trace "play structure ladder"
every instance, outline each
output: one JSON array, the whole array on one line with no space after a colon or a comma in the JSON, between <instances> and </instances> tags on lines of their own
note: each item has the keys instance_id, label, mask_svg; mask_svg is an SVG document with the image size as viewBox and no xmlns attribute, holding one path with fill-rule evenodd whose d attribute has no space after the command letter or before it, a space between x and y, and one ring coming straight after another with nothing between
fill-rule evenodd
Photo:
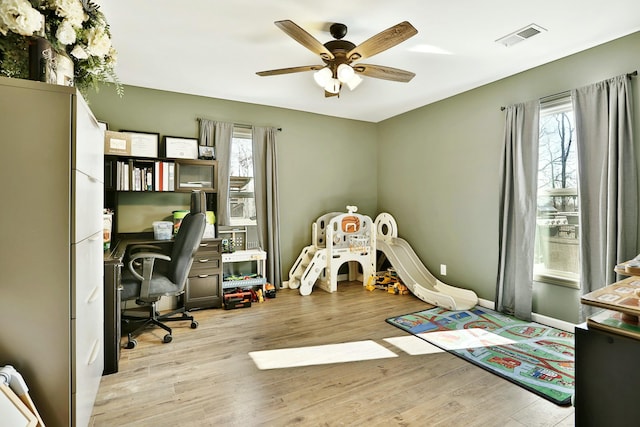
<instances>
[{"instance_id":1,"label":"play structure ladder","mask_svg":"<svg viewBox=\"0 0 640 427\"><path fill-rule=\"evenodd\" d=\"M313 287L316 281L322 273L327 263L326 257L327 249L317 249L314 254L313 257L303 273L300 283L300 288L299 290L300 294L305 296L311 294Z\"/></svg>"},{"instance_id":2,"label":"play structure ladder","mask_svg":"<svg viewBox=\"0 0 640 427\"><path fill-rule=\"evenodd\" d=\"M294 289L299 288L302 295L309 295L315 282L319 277L326 265L326 249L317 247L313 245L309 245L302 250L294 265L291 270L289 277L289 287Z\"/></svg>"}]
</instances>

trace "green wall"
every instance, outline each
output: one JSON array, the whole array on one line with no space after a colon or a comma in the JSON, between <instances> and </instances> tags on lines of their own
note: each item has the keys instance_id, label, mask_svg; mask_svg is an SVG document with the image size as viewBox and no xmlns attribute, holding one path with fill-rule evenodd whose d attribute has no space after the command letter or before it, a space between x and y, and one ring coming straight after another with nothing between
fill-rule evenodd
<instances>
[{"instance_id":1,"label":"green wall","mask_svg":"<svg viewBox=\"0 0 640 427\"><path fill-rule=\"evenodd\" d=\"M277 146L280 192L282 261L283 279L288 278L288 272L303 247L311 244L311 223L320 216L330 211L346 211L346 205L358 205L360 213L372 216L376 215L377 199L377 129L375 124L265 106L128 86L124 88L124 97L119 99L112 87L107 86L87 97L97 118L108 123L110 130L133 130L147 132L158 132L162 136L198 137L198 118L282 128L277 137ZM161 194L135 194L122 196L122 218L118 218L118 232L151 231L152 221L166 219L183 199L185 209L190 201L181 194L172 197Z\"/></svg>"},{"instance_id":2,"label":"green wall","mask_svg":"<svg viewBox=\"0 0 640 427\"><path fill-rule=\"evenodd\" d=\"M500 107L573 89L636 70L640 68L640 32L609 43L524 72L378 123L378 210L391 212L397 220L399 234L409 242L428 268L444 282L473 290L483 299L494 301L498 256L499 170L503 143L504 115ZM572 322L578 321L579 294L577 290L553 285L536 284L534 288L534 312ZM439 276L440 264L447 264L447 277ZM639 92L637 79L634 85L635 102L638 106ZM636 129L640 132L640 120L636 113Z\"/></svg>"},{"instance_id":3,"label":"green wall","mask_svg":"<svg viewBox=\"0 0 640 427\"><path fill-rule=\"evenodd\" d=\"M197 137L197 117L238 123L282 127L278 139L283 279L287 278L289 270L303 247L311 243L310 223L325 212L344 211L347 204L359 205L359 212L374 217L380 212L389 212L396 217L400 236L409 242L428 268L446 283L474 290L483 299L494 301L497 269L498 194L504 115L499 107L580 87L640 68L640 32L418 109L376 124L337 118L278 108L127 86L124 98L118 98L108 86L88 98L98 119L108 122L111 130L123 129L158 132L162 135ZM534 312L572 322L577 321L579 299L578 290L552 285L537 284L534 288ZM128 202L126 216L141 215L130 220L128 224L151 224L166 212L149 209L152 202ZM439 276L440 264L448 264L447 277ZM637 81L634 87L635 104L640 105ZM636 128L640 133L640 118L636 117Z\"/></svg>"}]
</instances>

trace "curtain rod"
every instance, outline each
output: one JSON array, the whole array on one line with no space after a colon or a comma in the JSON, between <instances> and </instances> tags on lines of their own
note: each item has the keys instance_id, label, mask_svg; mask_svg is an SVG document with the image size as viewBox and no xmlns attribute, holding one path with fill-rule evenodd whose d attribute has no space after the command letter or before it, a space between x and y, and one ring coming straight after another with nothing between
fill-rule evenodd
<instances>
[{"instance_id":1,"label":"curtain rod","mask_svg":"<svg viewBox=\"0 0 640 427\"><path fill-rule=\"evenodd\" d=\"M545 96L540 98L540 100L545 100L551 98L558 97L558 96L570 93L570 91L565 91L554 94ZM627 77L635 77L639 74L637 70L634 71L626 74ZM503 111L507 108L505 106L501 106L499 110Z\"/></svg>"},{"instance_id":2,"label":"curtain rod","mask_svg":"<svg viewBox=\"0 0 640 427\"><path fill-rule=\"evenodd\" d=\"M247 124L233 123L235 127L236 126L244 128L252 128L253 126L254 125ZM198 117L197 119L198 121L203 120L212 120ZM280 127L278 128L274 128L278 131L282 131L284 129Z\"/></svg>"}]
</instances>

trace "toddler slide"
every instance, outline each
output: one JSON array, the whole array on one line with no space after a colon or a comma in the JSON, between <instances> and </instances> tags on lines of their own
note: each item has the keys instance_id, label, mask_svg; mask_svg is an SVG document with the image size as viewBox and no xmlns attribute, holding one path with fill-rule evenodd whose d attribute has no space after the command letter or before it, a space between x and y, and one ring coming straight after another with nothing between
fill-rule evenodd
<instances>
[{"instance_id":1,"label":"toddler slide","mask_svg":"<svg viewBox=\"0 0 640 427\"><path fill-rule=\"evenodd\" d=\"M397 227L394 219L389 213L381 213L375 220L377 232L377 249L385 255L397 273L401 281L412 293L425 302L452 310L468 310L477 305L478 301L477 295L472 291L448 285L440 281L429 272L407 241L397 236Z\"/></svg>"}]
</instances>

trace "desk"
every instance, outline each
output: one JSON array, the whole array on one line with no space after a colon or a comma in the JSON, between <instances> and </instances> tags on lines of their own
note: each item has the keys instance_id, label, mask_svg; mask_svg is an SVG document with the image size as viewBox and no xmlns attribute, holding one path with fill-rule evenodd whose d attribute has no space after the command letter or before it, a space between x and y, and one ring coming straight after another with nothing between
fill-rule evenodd
<instances>
[{"instance_id":1,"label":"desk","mask_svg":"<svg viewBox=\"0 0 640 427\"><path fill-rule=\"evenodd\" d=\"M165 240L159 241L145 235L136 234L119 240L112 250L104 253L104 302L105 306L104 331L105 348L104 355L104 368L103 375L118 372L118 364L121 347L121 310L120 295L121 291L120 278L128 246L139 244L149 244L159 246L164 253L170 254L170 246L173 240ZM187 310L212 307L221 307L220 270L220 249L221 239L203 239L193 264L181 303Z\"/></svg>"},{"instance_id":2,"label":"desk","mask_svg":"<svg viewBox=\"0 0 640 427\"><path fill-rule=\"evenodd\" d=\"M120 355L120 340L121 332L120 315L121 309L120 300L120 296L122 288L120 284L120 277L122 264L120 259L113 258L109 255L105 255L104 264L104 343L104 368L103 375L114 373L118 371L118 363Z\"/></svg>"},{"instance_id":3,"label":"desk","mask_svg":"<svg viewBox=\"0 0 640 427\"><path fill-rule=\"evenodd\" d=\"M120 295L122 288L120 284L120 276L127 244L120 241L112 250L104 252L104 340L105 344L104 353L104 368L103 375L106 375L118 372L118 364L120 356L121 318L121 312Z\"/></svg>"}]
</instances>

